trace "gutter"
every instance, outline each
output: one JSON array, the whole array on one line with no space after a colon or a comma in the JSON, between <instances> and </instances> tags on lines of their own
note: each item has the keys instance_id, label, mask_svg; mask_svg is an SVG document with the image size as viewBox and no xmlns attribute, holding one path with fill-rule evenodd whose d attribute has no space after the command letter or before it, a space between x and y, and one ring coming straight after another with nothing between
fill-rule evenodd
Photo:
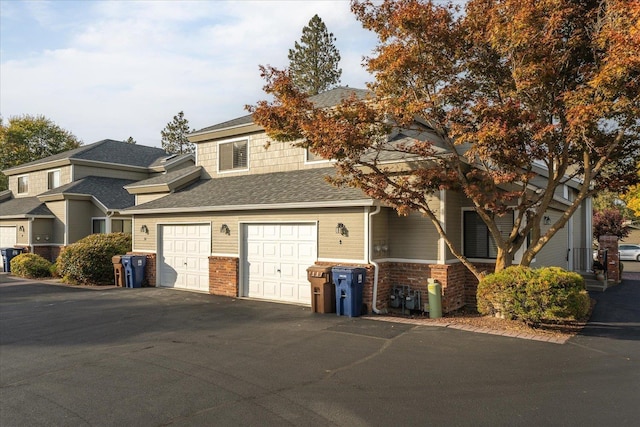
<instances>
[{"instance_id":1,"label":"gutter","mask_svg":"<svg viewBox=\"0 0 640 427\"><path fill-rule=\"evenodd\" d=\"M369 243L367 253L367 262L374 266L374 279L372 296L372 309L374 313L378 314L382 314L381 310L376 307L379 273L379 265L374 261L371 258L373 243L372 235L373 231L373 225L372 217L377 214L381 211L381 206L377 205L375 210L369 213L368 229L369 239Z\"/></svg>"}]
</instances>

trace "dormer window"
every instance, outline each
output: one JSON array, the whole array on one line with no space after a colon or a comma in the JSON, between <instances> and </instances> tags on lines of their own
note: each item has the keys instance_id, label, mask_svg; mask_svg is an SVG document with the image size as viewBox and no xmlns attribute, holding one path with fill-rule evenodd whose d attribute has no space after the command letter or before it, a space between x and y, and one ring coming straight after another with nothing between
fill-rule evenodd
<instances>
[{"instance_id":1,"label":"dormer window","mask_svg":"<svg viewBox=\"0 0 640 427\"><path fill-rule=\"evenodd\" d=\"M18 194L27 194L29 190L28 189L28 175L18 176Z\"/></svg>"},{"instance_id":2,"label":"dormer window","mask_svg":"<svg viewBox=\"0 0 640 427\"><path fill-rule=\"evenodd\" d=\"M48 189L50 190L60 186L60 170L52 170L54 171L49 171L47 175L48 183Z\"/></svg>"},{"instance_id":3,"label":"dormer window","mask_svg":"<svg viewBox=\"0 0 640 427\"><path fill-rule=\"evenodd\" d=\"M218 167L219 171L227 171L248 169L248 140L239 140L219 144L218 149Z\"/></svg>"}]
</instances>

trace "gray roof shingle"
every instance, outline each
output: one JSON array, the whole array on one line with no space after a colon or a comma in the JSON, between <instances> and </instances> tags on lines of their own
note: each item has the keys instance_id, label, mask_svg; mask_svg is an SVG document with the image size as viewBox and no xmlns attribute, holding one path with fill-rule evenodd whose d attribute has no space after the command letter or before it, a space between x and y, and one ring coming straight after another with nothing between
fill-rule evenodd
<instances>
[{"instance_id":1,"label":"gray roof shingle","mask_svg":"<svg viewBox=\"0 0 640 427\"><path fill-rule=\"evenodd\" d=\"M22 217L37 216L53 216L52 212L36 197L23 197L21 198L13 198L0 202L0 217L14 217L18 216Z\"/></svg>"},{"instance_id":2,"label":"gray roof shingle","mask_svg":"<svg viewBox=\"0 0 640 427\"><path fill-rule=\"evenodd\" d=\"M181 209L198 208L215 210L233 207L241 210L243 206L253 209L260 208L260 205L267 206L326 202L339 204L346 201L356 201L361 202L371 200L358 189L343 187L335 187L325 181L325 177L334 173L334 168L322 168L264 174L257 174L205 180L201 180L182 190L168 195L162 198L131 208L136 211L166 209Z\"/></svg>"},{"instance_id":3,"label":"gray roof shingle","mask_svg":"<svg viewBox=\"0 0 640 427\"><path fill-rule=\"evenodd\" d=\"M113 178L90 176L56 188L38 195L42 197L59 194L80 194L93 196L109 210L116 210L128 208L135 204L135 196L128 193L123 187L136 181L132 180Z\"/></svg>"},{"instance_id":4,"label":"gray roof shingle","mask_svg":"<svg viewBox=\"0 0 640 427\"><path fill-rule=\"evenodd\" d=\"M202 167L194 165L166 173L160 174L151 178L145 180L137 181L131 184L127 185L128 188L132 188L146 186L167 184L172 182L183 177L196 172L202 169Z\"/></svg>"},{"instance_id":5,"label":"gray roof shingle","mask_svg":"<svg viewBox=\"0 0 640 427\"><path fill-rule=\"evenodd\" d=\"M364 99L368 96L372 95L371 91L364 89L358 89L341 86L307 98L318 108L322 108L331 107L337 105L342 101L354 95L359 99ZM251 114L243 116L192 132L195 133L208 132L235 127L238 126L253 124L253 118Z\"/></svg>"},{"instance_id":6,"label":"gray roof shingle","mask_svg":"<svg viewBox=\"0 0 640 427\"><path fill-rule=\"evenodd\" d=\"M171 155L171 154L159 148L127 143L120 141L106 139L101 141L57 154L8 169L5 172L20 168L58 160L69 159L76 159L101 162L120 164L128 166L149 167Z\"/></svg>"}]
</instances>

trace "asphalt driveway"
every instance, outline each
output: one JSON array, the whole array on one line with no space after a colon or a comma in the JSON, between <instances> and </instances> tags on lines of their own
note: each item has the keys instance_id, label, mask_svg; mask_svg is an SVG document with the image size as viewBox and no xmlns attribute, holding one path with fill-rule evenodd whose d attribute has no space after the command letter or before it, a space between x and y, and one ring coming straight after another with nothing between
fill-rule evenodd
<instances>
[{"instance_id":1,"label":"asphalt driveway","mask_svg":"<svg viewBox=\"0 0 640 427\"><path fill-rule=\"evenodd\" d=\"M637 425L640 415L640 281L629 281L594 296L598 301L592 320L583 333L562 345L432 327L406 325L310 313L309 308L153 288L89 290L4 278L0 284L0 426L71 425L122 425L139 426L182 425L306 425L382 426L391 425Z\"/></svg>"}]
</instances>

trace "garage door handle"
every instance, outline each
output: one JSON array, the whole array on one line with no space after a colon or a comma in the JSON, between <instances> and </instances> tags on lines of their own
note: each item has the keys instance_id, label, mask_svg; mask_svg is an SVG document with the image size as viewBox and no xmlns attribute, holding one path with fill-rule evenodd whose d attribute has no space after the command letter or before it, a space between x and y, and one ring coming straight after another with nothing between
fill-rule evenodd
<instances>
[{"instance_id":1,"label":"garage door handle","mask_svg":"<svg viewBox=\"0 0 640 427\"><path fill-rule=\"evenodd\" d=\"M282 271L279 269L277 269L277 272L279 273Z\"/></svg>"}]
</instances>

